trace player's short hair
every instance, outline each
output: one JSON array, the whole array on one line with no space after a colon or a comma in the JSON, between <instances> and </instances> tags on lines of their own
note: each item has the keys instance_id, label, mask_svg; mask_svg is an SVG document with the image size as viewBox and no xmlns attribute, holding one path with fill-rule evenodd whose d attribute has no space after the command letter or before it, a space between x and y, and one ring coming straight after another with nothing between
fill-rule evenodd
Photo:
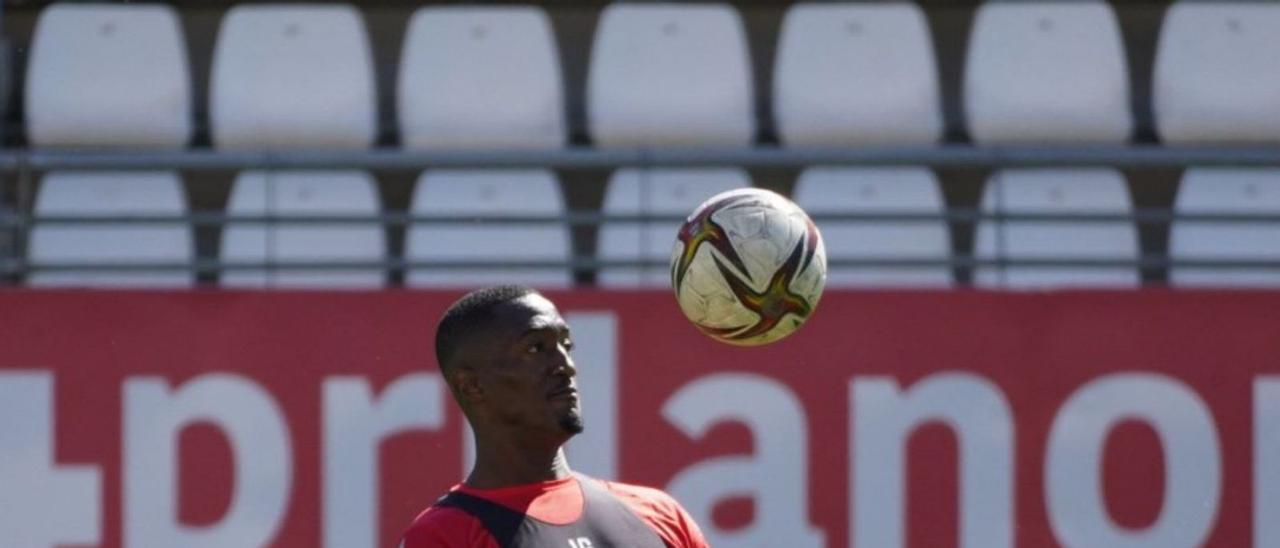
<instances>
[{"instance_id":1,"label":"player's short hair","mask_svg":"<svg viewBox=\"0 0 1280 548\"><path fill-rule=\"evenodd\" d=\"M503 304L531 294L537 294L537 290L521 285L498 285L474 290L453 303L443 316L437 327L435 339L435 349L437 362L442 372L452 367L455 355L469 334L485 329L493 317L493 310Z\"/></svg>"}]
</instances>

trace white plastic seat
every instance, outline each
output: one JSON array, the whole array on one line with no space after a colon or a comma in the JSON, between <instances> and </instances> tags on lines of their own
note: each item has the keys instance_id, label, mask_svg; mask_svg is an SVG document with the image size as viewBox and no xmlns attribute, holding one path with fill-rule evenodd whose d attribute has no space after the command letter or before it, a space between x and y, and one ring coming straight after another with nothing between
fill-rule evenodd
<instances>
[{"instance_id":1,"label":"white plastic seat","mask_svg":"<svg viewBox=\"0 0 1280 548\"><path fill-rule=\"evenodd\" d=\"M555 176L548 171L516 170L509 171L429 170L419 178L412 200L411 211L417 215L523 215L552 216L566 213L563 199ZM412 261L552 261L567 262L572 257L569 230L562 224L444 224L420 223L409 228L405 246L406 259ZM517 283L546 288L569 287L573 281L568 267L455 268L411 268L406 277L407 284L414 286L463 287L500 283Z\"/></svg>"},{"instance_id":2,"label":"white plastic seat","mask_svg":"<svg viewBox=\"0 0 1280 548\"><path fill-rule=\"evenodd\" d=\"M1161 31L1155 65L1152 95L1156 125L1162 140L1167 143L1280 142L1280 61L1280 4L1272 2L1178 2L1167 10Z\"/></svg>"},{"instance_id":3,"label":"white plastic seat","mask_svg":"<svg viewBox=\"0 0 1280 548\"><path fill-rule=\"evenodd\" d=\"M612 3L603 11L596 31L587 82L587 111L590 131L598 146L744 146L752 141L755 130L752 78L745 33L739 14L728 4L661 4Z\"/></svg>"},{"instance_id":4,"label":"white plastic seat","mask_svg":"<svg viewBox=\"0 0 1280 548\"><path fill-rule=\"evenodd\" d=\"M604 215L624 215L687 216L700 204L718 193L733 189L751 186L751 180L744 171L737 169L656 169L646 170L629 168L616 171L608 183L602 209ZM597 258L603 260L641 260L658 261L660 265L652 267L612 267L599 269L596 282L603 287L664 287L670 285L670 270L667 263L671 256L681 222L677 220L639 223L624 222L607 223L600 228L597 239Z\"/></svg>"},{"instance_id":5,"label":"white plastic seat","mask_svg":"<svg viewBox=\"0 0 1280 548\"><path fill-rule=\"evenodd\" d=\"M971 33L963 83L964 101L970 134L978 143L991 144L1028 142L1051 143L1120 143L1128 139L1132 128L1128 71L1119 25L1110 5L1100 0L1084 0L1068 2L987 2L978 9Z\"/></svg>"},{"instance_id":6,"label":"white plastic seat","mask_svg":"<svg viewBox=\"0 0 1280 548\"><path fill-rule=\"evenodd\" d=\"M402 141L406 148L487 148L491 149L552 148L563 146L565 139L564 93L559 58L549 18L541 8L526 6L436 6L419 9L409 23L400 64L397 97Z\"/></svg>"},{"instance_id":7,"label":"white plastic seat","mask_svg":"<svg viewBox=\"0 0 1280 548\"><path fill-rule=\"evenodd\" d=\"M935 178L929 170L922 168L895 168L855 169L820 167L806 170L797 181L793 194L793 199L811 215L838 213L903 213L941 215L944 203ZM940 217L934 220L890 221L815 221L823 236L828 260L878 258L947 260L951 252L949 229ZM827 285L831 287L946 287L952 284L951 268L945 265L913 267L829 267Z\"/></svg>"},{"instance_id":8,"label":"white plastic seat","mask_svg":"<svg viewBox=\"0 0 1280 548\"><path fill-rule=\"evenodd\" d=\"M1239 169L1196 168L1185 171L1175 204L1175 212L1180 213L1223 213L1280 215L1280 169L1270 168ZM1175 220L1170 227L1169 256L1175 260L1280 260L1280 224L1263 222L1231 223L1205 221ZM1188 266L1174 266L1169 273L1171 284L1181 286L1202 286L1273 287L1280 286L1280 269L1229 269Z\"/></svg>"},{"instance_id":9,"label":"white plastic seat","mask_svg":"<svg viewBox=\"0 0 1280 548\"><path fill-rule=\"evenodd\" d=\"M1127 221L980 221L975 236L975 256L981 259L1127 260L1135 261L1140 253L1134 224ZM982 198L982 212L1061 214L1080 213L1131 213L1131 200L1122 174L1112 169L1013 169L997 172L988 182ZM1037 289L1070 286L1096 286L1129 287L1139 284L1138 270L1132 267L1021 266L1020 265L978 267L974 272L974 283L980 286Z\"/></svg>"},{"instance_id":10,"label":"white plastic seat","mask_svg":"<svg viewBox=\"0 0 1280 548\"><path fill-rule=\"evenodd\" d=\"M262 262L268 265L274 261L299 262L375 262L383 259L386 251L384 230L378 222L321 224L311 223L288 223L289 216L375 216L380 209L373 179L363 171L299 171L277 172L249 171L238 175L226 209L230 215L280 215L282 219L268 224L250 223L229 226L224 229L221 245L221 256L224 262ZM225 286L266 288L273 287L376 288L384 285L385 276L382 268L306 269L268 267L261 269L223 271L220 283Z\"/></svg>"},{"instance_id":11,"label":"white plastic seat","mask_svg":"<svg viewBox=\"0 0 1280 548\"><path fill-rule=\"evenodd\" d=\"M129 146L172 147L185 145L191 133L191 87L186 49L177 15L171 7L155 4L82 4L56 3L41 11L33 34L25 94L25 113L28 137L33 144L43 146Z\"/></svg>"},{"instance_id":12,"label":"white plastic seat","mask_svg":"<svg viewBox=\"0 0 1280 548\"><path fill-rule=\"evenodd\" d=\"M221 148L361 148L369 146L375 137L376 117L372 56L360 13L351 5L331 4L237 5L228 11L222 22L213 56L211 76L210 115L214 142Z\"/></svg>"},{"instance_id":13,"label":"white plastic seat","mask_svg":"<svg viewBox=\"0 0 1280 548\"><path fill-rule=\"evenodd\" d=\"M170 222L119 224L105 223L38 225L31 231L28 256L33 263L106 263L110 264L185 263L191 261L194 253L191 228L186 224ZM64 172L46 174L36 197L34 211L36 215L71 215L83 217L134 215L183 215L187 210L183 191L177 175L166 172L129 173L101 173ZM28 284L40 286L97 286L180 287L192 285L194 278L189 270L143 270L115 271L91 270L33 272L28 278Z\"/></svg>"},{"instance_id":14,"label":"white plastic seat","mask_svg":"<svg viewBox=\"0 0 1280 548\"><path fill-rule=\"evenodd\" d=\"M559 59L548 17L540 8L512 6L436 6L420 9L411 20L402 55L398 93L399 116L404 147L414 149L532 149L561 147L565 140L564 94ZM453 170L428 172L421 177L412 209L416 213L500 215L504 213L543 215L563 214L565 210L556 180L549 172L537 170ZM569 234L563 225L421 225L410 228L406 254L410 260L538 260L567 261L571 256ZM518 269L497 267L485 269L414 269L407 274L410 285L467 286L483 282L514 282L547 287L566 287L573 282L568 268Z\"/></svg>"},{"instance_id":15,"label":"white plastic seat","mask_svg":"<svg viewBox=\"0 0 1280 548\"><path fill-rule=\"evenodd\" d=\"M809 4L799 4L789 9L783 23L775 66L773 108L782 141L788 145L829 146L875 144L926 144L936 142L943 127L937 68L927 22L919 6L909 3L876 4L864 3Z\"/></svg>"}]
</instances>

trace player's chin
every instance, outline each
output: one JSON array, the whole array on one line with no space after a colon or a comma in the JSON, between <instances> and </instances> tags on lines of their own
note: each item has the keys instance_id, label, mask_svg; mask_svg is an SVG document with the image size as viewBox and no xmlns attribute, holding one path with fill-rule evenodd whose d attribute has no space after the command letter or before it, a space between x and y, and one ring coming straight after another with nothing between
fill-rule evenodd
<instances>
[{"instance_id":1,"label":"player's chin","mask_svg":"<svg viewBox=\"0 0 1280 548\"><path fill-rule=\"evenodd\" d=\"M580 411L575 407L567 410L559 415L558 424L562 431L571 434L577 434L581 433L586 429Z\"/></svg>"}]
</instances>

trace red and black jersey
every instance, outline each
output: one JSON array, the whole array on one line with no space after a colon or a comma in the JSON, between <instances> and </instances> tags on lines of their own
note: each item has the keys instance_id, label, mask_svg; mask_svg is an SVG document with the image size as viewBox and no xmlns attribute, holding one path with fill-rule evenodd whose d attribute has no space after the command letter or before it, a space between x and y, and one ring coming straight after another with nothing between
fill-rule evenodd
<instances>
[{"instance_id":1,"label":"red and black jersey","mask_svg":"<svg viewBox=\"0 0 1280 548\"><path fill-rule=\"evenodd\" d=\"M673 498L657 489L573 476L564 479L506 488L482 490L459 485L418 516L403 535L401 548L505 548L509 546L567 546L591 547L664 545L671 548L704 548L708 546L696 524Z\"/></svg>"}]
</instances>

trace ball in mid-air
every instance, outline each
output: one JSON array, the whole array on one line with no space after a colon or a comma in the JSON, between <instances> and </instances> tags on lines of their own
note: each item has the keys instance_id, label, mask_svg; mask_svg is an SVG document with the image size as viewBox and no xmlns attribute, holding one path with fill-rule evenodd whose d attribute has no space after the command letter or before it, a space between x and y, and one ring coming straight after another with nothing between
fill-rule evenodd
<instances>
[{"instance_id":1,"label":"ball in mid-air","mask_svg":"<svg viewBox=\"0 0 1280 548\"><path fill-rule=\"evenodd\" d=\"M798 329L815 310L824 287L827 266L824 246L818 229L801 208L783 196L763 189L746 188L728 191L712 197L699 206L680 228L671 261L672 284L679 306L687 318L704 333L718 340L735 345L760 345L777 341Z\"/></svg>"}]
</instances>

